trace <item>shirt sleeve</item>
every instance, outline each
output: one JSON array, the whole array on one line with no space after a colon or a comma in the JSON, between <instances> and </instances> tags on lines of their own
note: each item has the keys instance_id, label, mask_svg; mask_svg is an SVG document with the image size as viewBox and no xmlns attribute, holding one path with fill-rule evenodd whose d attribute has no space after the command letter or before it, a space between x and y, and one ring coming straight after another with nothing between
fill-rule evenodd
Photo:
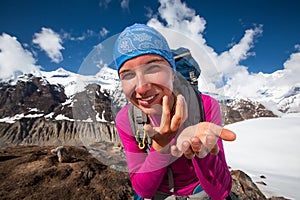
<instances>
[{"instance_id":1,"label":"shirt sleeve","mask_svg":"<svg viewBox=\"0 0 300 200\"><path fill-rule=\"evenodd\" d=\"M134 189L136 193L145 198L151 198L155 193L158 189L167 170L167 166L170 164L170 160L172 156L168 153L162 153L158 152L151 148L149 152L145 153L144 151L139 149L136 141L131 129L128 118L128 106L122 109L118 114L116 118L116 127L119 135L124 147L131 182Z\"/></svg>"},{"instance_id":2,"label":"shirt sleeve","mask_svg":"<svg viewBox=\"0 0 300 200\"><path fill-rule=\"evenodd\" d=\"M224 150L221 138L218 141L219 149L219 153L216 155L212 155L208 154L206 157L202 158L195 157L193 160L193 164L195 168L196 173L201 185L205 191L213 200L217 200L226 198L231 190L232 182L232 178L226 162ZM205 112L206 121L211 122L218 125L222 126L222 117L220 107L217 101L211 97L206 95L202 95L203 104Z\"/></svg>"}]
</instances>

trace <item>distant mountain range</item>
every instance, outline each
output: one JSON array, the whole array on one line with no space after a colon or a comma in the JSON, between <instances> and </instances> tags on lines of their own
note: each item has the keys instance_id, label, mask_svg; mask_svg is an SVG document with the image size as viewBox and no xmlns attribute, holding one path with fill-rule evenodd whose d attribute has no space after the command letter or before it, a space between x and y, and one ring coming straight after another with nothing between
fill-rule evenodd
<instances>
[{"instance_id":1,"label":"distant mountain range","mask_svg":"<svg viewBox=\"0 0 300 200\"><path fill-rule=\"evenodd\" d=\"M128 102L122 93L118 77L115 71L108 68L93 76L87 75L81 75L67 71L61 68L51 72L42 72L38 75L20 75L13 79L0 82L0 146L6 146L10 144L50 144L54 142L56 144L76 144L82 142L85 137L84 141L92 140L90 141L102 140L120 143L114 125L114 118L119 108ZM210 94L218 99L222 107L224 119L224 124L228 124L247 119L261 117L275 117L286 113L299 112L300 89L295 87L284 94L282 94L280 100L277 98L272 102L270 96L274 95L271 90L265 91L266 99L261 99L263 104L254 99L237 99L225 97L215 94ZM100 134L100 130L105 131Z\"/></svg>"},{"instance_id":2,"label":"distant mountain range","mask_svg":"<svg viewBox=\"0 0 300 200\"><path fill-rule=\"evenodd\" d=\"M38 117L42 116L53 119L64 119L75 120L78 116L80 120L105 121L113 121L113 116L108 116L111 108L117 107L121 107L127 103L126 97L122 94L120 85L116 71L106 68L95 75L82 75L67 71L61 68L51 72L42 72L38 75L20 75L13 79L0 82L1 99L0 104L0 121L7 122L24 117ZM225 97L218 94L208 94L216 98L222 104L226 105L234 110L240 109L241 104L251 103L253 105L251 109L255 109L258 113L258 108L263 107L271 111L277 115L282 115L285 113L300 112L299 103L300 87L292 87L283 94L279 95L277 91L273 92L267 89L259 95L265 94L265 98L256 99L252 98L242 99L244 98ZM102 108L101 113L98 113L98 108L92 106L94 99L98 99L97 94L107 98L108 104L106 109ZM76 111L79 109L78 102L78 98L85 102L84 97L90 101L93 110L85 108L77 114L71 112L70 110ZM90 117L92 110L96 111ZM87 118L83 119L84 112ZM272 101L272 97L276 97ZM254 113L253 117L256 117Z\"/></svg>"},{"instance_id":3,"label":"distant mountain range","mask_svg":"<svg viewBox=\"0 0 300 200\"><path fill-rule=\"evenodd\" d=\"M238 101L242 99L245 101L259 102L261 104L269 110L279 116L290 113L296 113L300 112L300 87L291 85L290 87L263 88L263 89L257 91L256 94L246 98L237 94L233 94L229 97L227 96L225 97L219 94L208 94L214 97L220 101L228 100L229 101ZM55 71L51 72L41 72L43 77L52 84L59 84L65 87L65 94L69 97L79 91L82 91L87 84L94 83L100 85L102 89L116 92L115 90L117 89L121 91L120 85L116 71L109 68L105 68L98 73L94 76L89 76L81 75L67 71L62 68L60 68ZM122 105L126 103L126 100L123 101L118 104ZM122 98L125 96L119 96Z\"/></svg>"}]
</instances>

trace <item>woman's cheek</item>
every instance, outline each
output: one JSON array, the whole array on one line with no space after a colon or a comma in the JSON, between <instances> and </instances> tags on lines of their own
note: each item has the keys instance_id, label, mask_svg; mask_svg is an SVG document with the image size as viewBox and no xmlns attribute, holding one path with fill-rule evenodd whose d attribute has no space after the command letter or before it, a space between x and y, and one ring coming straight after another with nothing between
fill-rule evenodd
<instances>
[{"instance_id":1,"label":"woman's cheek","mask_svg":"<svg viewBox=\"0 0 300 200\"><path fill-rule=\"evenodd\" d=\"M153 84L159 85L172 93L173 89L173 79L174 81L172 74L170 73L162 73L164 74L157 75L156 79L155 80L154 82L153 80Z\"/></svg>"},{"instance_id":2,"label":"woman's cheek","mask_svg":"<svg viewBox=\"0 0 300 200\"><path fill-rule=\"evenodd\" d=\"M123 92L128 99L130 99L132 95L134 92L134 86L127 81L123 81L121 82L122 84L122 88Z\"/></svg>"}]
</instances>

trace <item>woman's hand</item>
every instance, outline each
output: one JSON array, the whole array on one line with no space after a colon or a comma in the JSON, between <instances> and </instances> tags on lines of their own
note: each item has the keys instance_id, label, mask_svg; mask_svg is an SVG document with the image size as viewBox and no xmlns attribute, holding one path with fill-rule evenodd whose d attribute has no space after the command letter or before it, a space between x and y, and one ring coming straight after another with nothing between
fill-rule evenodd
<instances>
[{"instance_id":1,"label":"woman's hand","mask_svg":"<svg viewBox=\"0 0 300 200\"><path fill-rule=\"evenodd\" d=\"M183 96L178 94L177 98L175 110L173 117L172 116L171 110L169 104L169 100L167 96L163 96L162 107L162 111L161 122L159 126L152 126L148 124L144 125L144 129L148 134L148 136L152 138L152 145L154 149L158 151L170 143L170 142L175 135L179 128L184 122L187 119L188 113L187 105L185 100Z\"/></svg>"},{"instance_id":2,"label":"woman's hand","mask_svg":"<svg viewBox=\"0 0 300 200\"><path fill-rule=\"evenodd\" d=\"M179 157L183 154L188 158L193 158L195 155L201 158L205 157L209 153L215 155L219 152L219 147L217 142L219 138L220 138L226 141L234 141L236 138L236 134L230 130L222 128L222 127L209 122L201 122L193 126L190 126L184 129L180 134L177 139L177 143L171 147L171 152L173 156Z\"/></svg>"}]
</instances>

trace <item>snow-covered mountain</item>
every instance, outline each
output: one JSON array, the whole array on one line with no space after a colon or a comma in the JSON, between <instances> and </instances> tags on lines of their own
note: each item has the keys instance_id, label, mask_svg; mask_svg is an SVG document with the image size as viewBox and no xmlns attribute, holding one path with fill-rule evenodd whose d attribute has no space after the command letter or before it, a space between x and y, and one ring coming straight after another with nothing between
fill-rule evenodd
<instances>
[{"instance_id":1,"label":"snow-covered mountain","mask_svg":"<svg viewBox=\"0 0 300 200\"><path fill-rule=\"evenodd\" d=\"M61 68L51 72L40 71L32 77L40 77L40 81L43 81L42 85L48 85L46 84L57 86L57 90L63 89L66 96L65 101L61 104L64 105L72 106L74 102L76 94L85 91L87 86L93 84L100 85L100 91L103 93L107 93L110 98L112 105L111 107L119 107L123 105L127 102L121 91L120 83L116 71L109 68L103 68L100 72L95 75L82 75L71 72ZM281 116L287 113L296 113L300 112L300 87L296 86L291 86L290 88L284 87L281 88L277 87L260 89L253 97L243 98L239 94L225 97L219 94L207 93L219 100L219 102L226 105L223 109L231 110L227 116L231 115L237 117L233 111L240 110L237 112L242 113L246 108L248 106L247 110L256 110L256 113L251 113L252 118L258 117L273 116L268 113L262 114L261 105L266 108L262 108L271 111L277 116ZM27 75L20 75L9 81L1 82L3 91L3 85L9 85L13 86L20 82L26 82L33 78ZM1 116L0 121L5 121L7 116ZM249 115L249 111L243 114L244 115ZM241 121L237 119L231 122ZM247 105L250 101L252 105ZM33 110L37 108L30 108ZM241 120L245 119L244 116ZM16 114L22 114L21 112ZM260 114L256 114L260 112Z\"/></svg>"},{"instance_id":2,"label":"snow-covered mountain","mask_svg":"<svg viewBox=\"0 0 300 200\"><path fill-rule=\"evenodd\" d=\"M19 144L28 145L82 145L89 147L98 142L110 142L116 145L120 144L113 121L114 119L114 114L112 110L112 105L110 89L113 85L113 80L106 79L107 75L99 74L92 76L83 76L68 72L62 69L59 69L53 72L46 72L38 76L30 74L17 76L17 78L7 82L0 82L0 147L10 146Z\"/></svg>"},{"instance_id":3,"label":"snow-covered mountain","mask_svg":"<svg viewBox=\"0 0 300 200\"><path fill-rule=\"evenodd\" d=\"M300 86L290 85L292 86L275 87L267 88L258 92L261 92L252 98L260 102L275 113L281 115L291 113L299 113L300 111Z\"/></svg>"},{"instance_id":4,"label":"snow-covered mountain","mask_svg":"<svg viewBox=\"0 0 300 200\"><path fill-rule=\"evenodd\" d=\"M252 76L256 77L251 80L242 80L246 82L249 81L249 83L241 83L241 86L237 85L228 84L223 88L227 96L239 98L248 99L259 102L264 105L267 109L271 110L276 115L280 116L291 113L300 113L300 79L295 78L289 81L289 77L285 77L279 70L271 74L264 74L260 73ZM260 76L262 81L258 81Z\"/></svg>"},{"instance_id":5,"label":"snow-covered mountain","mask_svg":"<svg viewBox=\"0 0 300 200\"><path fill-rule=\"evenodd\" d=\"M114 90L118 83L118 76L115 70L109 69L111 68L106 68L102 70L94 76L90 75L82 75L71 72L66 70L62 68L58 68L58 69L54 71L48 72L41 71L41 76L47 80L50 84L58 84L62 85L65 89L65 94L69 97L75 94L76 93L83 91L88 84L92 84L94 83L100 85L102 89L110 90Z\"/></svg>"},{"instance_id":6,"label":"snow-covered mountain","mask_svg":"<svg viewBox=\"0 0 300 200\"><path fill-rule=\"evenodd\" d=\"M118 84L117 77L113 70L106 69L93 76L87 76L81 75L67 71L62 68L56 70L51 72L41 72L38 74L19 75L14 79L4 82L0 82L1 95L0 110L0 122L13 122L23 117L28 118L40 117L70 120L75 120L76 117L74 111L76 111L80 108L85 108L85 113L90 110L94 110L96 112L92 114L92 111L85 115L86 119L79 118L82 120L88 120L96 117L91 115L97 115L98 121L107 121L102 117L103 113L97 113L96 102L98 97L103 100L105 96L109 100ZM109 102L107 106L109 110L111 106ZM83 112L80 112L80 117L83 117ZM112 121L112 117L108 118ZM74 112L72 114L70 110Z\"/></svg>"},{"instance_id":7,"label":"snow-covered mountain","mask_svg":"<svg viewBox=\"0 0 300 200\"><path fill-rule=\"evenodd\" d=\"M270 87L268 88L264 87L259 90L252 96L244 97L239 94L233 94L228 97L224 97L217 94L211 95L222 101L227 100L225 101L230 101L235 99L242 99L246 100L260 103L270 110L275 114L280 116L289 113L300 113L300 86L291 85L290 87L285 86L281 87ZM83 91L85 86L91 83L95 83L101 85L102 89L106 89L112 91L116 90L120 86L117 73L113 70L109 68L105 68L94 76L86 76L77 74L67 71L62 68L60 68L52 72L41 72L42 76L46 78L51 84L60 84L64 86L66 95L70 96L79 91Z\"/></svg>"}]
</instances>

